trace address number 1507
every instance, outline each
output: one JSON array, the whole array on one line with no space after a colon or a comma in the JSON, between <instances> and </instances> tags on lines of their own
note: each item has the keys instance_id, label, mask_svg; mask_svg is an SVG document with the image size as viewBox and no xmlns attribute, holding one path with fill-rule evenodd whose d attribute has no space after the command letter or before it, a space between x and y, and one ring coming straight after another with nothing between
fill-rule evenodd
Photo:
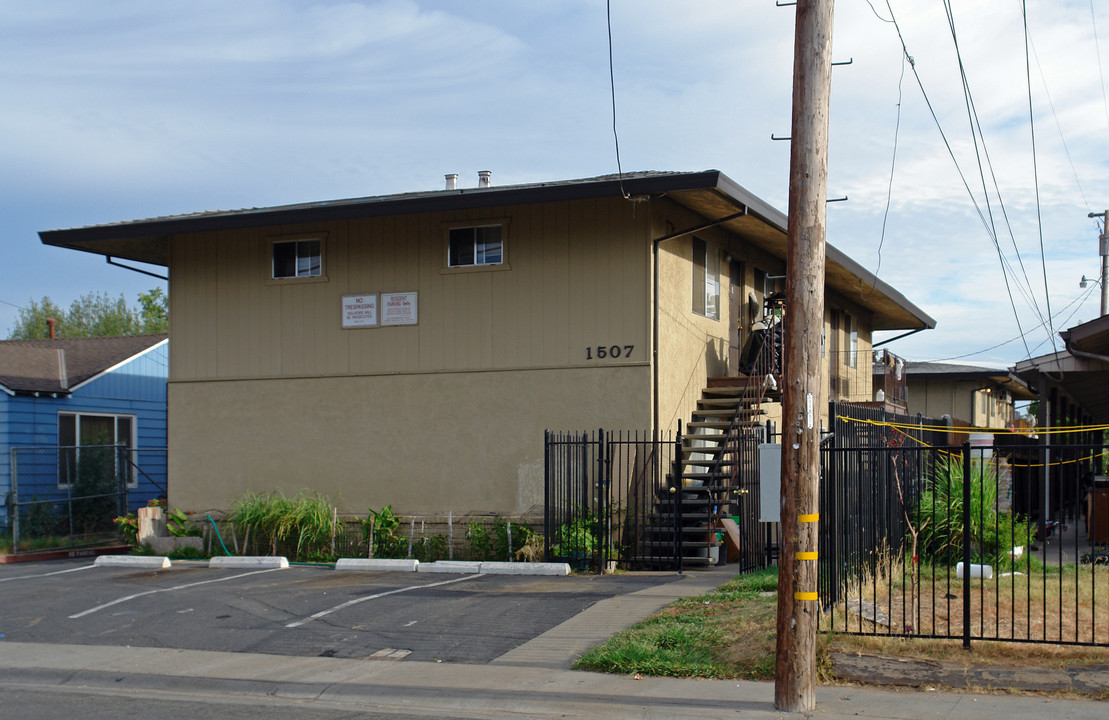
<instances>
[{"instance_id":1,"label":"address number 1507","mask_svg":"<svg viewBox=\"0 0 1109 720\"><path fill-rule=\"evenodd\" d=\"M609 346L603 346L587 347L585 350L586 360L614 358L626 357L630 357L634 349L634 345L613 345Z\"/></svg>"}]
</instances>

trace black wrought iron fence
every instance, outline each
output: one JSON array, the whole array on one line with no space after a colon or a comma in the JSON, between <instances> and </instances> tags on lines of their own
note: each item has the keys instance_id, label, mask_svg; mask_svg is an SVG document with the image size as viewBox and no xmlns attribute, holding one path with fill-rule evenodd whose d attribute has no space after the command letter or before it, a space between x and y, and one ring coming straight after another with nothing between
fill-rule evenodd
<instances>
[{"instance_id":1,"label":"black wrought iron fence","mask_svg":"<svg viewBox=\"0 0 1109 720\"><path fill-rule=\"evenodd\" d=\"M154 498L165 496L166 450L134 450L121 445L100 445L96 446L26 447L13 448L10 453L11 487L1 520L13 554L51 548L70 548L102 543L117 537L118 532L113 520Z\"/></svg>"},{"instance_id":2,"label":"black wrought iron fence","mask_svg":"<svg viewBox=\"0 0 1109 720\"><path fill-rule=\"evenodd\" d=\"M651 522L656 518L658 505L666 496L666 484L674 456L674 441L669 434L624 432L610 433L599 430L585 433L547 432L545 436L545 486L544 553L548 560L569 562L575 569L603 570L613 562L628 568L646 567L657 561L658 549L652 547Z\"/></svg>"},{"instance_id":3,"label":"black wrought iron fence","mask_svg":"<svg viewBox=\"0 0 1109 720\"><path fill-rule=\"evenodd\" d=\"M988 445L932 445L918 437L909 437L899 422L872 425L871 443L865 446L828 446L823 452L820 589L825 629L849 633L961 639L967 646L974 639L1109 646L1109 503L1100 511L1094 501L1109 489L1094 481L1109 451L1105 444L1041 444L1022 436L1006 436Z\"/></svg>"}]
</instances>

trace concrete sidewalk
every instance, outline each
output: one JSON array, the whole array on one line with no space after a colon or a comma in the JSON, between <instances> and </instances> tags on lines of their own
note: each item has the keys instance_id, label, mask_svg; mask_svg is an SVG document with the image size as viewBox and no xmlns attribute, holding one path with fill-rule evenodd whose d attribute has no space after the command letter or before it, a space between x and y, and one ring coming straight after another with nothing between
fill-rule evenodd
<instances>
[{"instance_id":1,"label":"concrete sidewalk","mask_svg":"<svg viewBox=\"0 0 1109 720\"><path fill-rule=\"evenodd\" d=\"M690 574L655 587L598 602L584 612L486 665L303 657L148 648L58 645L0 642L0 685L95 689L124 694L230 698L240 702L282 700L323 708L392 710L431 717L455 714L475 718L536 717L591 718L751 718L792 717L773 710L773 683L621 676L571 671L568 666L583 650L679 598L705 593L735 575L729 567ZM1095 701L1054 699L1042 696L1005 696L908 689L861 687L819 687L815 718L970 719L1042 720L1049 718L1105 718L1106 704Z\"/></svg>"},{"instance_id":2,"label":"concrete sidewalk","mask_svg":"<svg viewBox=\"0 0 1109 720\"><path fill-rule=\"evenodd\" d=\"M622 718L771 718L790 717L773 709L773 684L758 682L631 677L501 664L492 666L400 661L333 659L159 649L5 643L0 658L0 684L52 688L79 688L145 696L230 698L240 702L281 700L323 708L394 710L431 717L455 714L479 718L530 717L588 718L599 720ZM817 710L806 717L834 720L843 718L930 719L936 718L1034 720L1069 718L1104 719L1105 703L1030 696L1001 696L847 687L819 687Z\"/></svg>"}]
</instances>

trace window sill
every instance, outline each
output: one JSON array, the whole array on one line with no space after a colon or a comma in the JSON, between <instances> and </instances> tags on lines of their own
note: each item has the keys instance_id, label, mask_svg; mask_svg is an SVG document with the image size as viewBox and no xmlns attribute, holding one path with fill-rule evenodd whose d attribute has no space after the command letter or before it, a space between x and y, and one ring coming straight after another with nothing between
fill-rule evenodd
<instances>
[{"instance_id":1,"label":"window sill","mask_svg":"<svg viewBox=\"0 0 1109 720\"><path fill-rule=\"evenodd\" d=\"M440 269L440 274L444 275L463 274L489 272L510 271L512 266L507 263L501 263L499 264L475 265L471 266L451 267L444 267Z\"/></svg>"},{"instance_id":2,"label":"window sill","mask_svg":"<svg viewBox=\"0 0 1109 720\"><path fill-rule=\"evenodd\" d=\"M327 275L314 276L291 278L269 278L262 283L268 286L285 286L318 283L329 281Z\"/></svg>"}]
</instances>

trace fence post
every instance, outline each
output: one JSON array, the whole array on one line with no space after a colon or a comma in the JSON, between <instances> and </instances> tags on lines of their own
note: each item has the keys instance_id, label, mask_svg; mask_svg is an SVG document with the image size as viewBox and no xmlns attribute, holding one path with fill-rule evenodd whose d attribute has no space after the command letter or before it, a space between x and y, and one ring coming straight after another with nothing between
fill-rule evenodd
<instances>
[{"instance_id":1,"label":"fence post","mask_svg":"<svg viewBox=\"0 0 1109 720\"><path fill-rule=\"evenodd\" d=\"M551 491L550 487L551 479L551 470L550 466L551 460L551 432L545 429L544 434L544 562L551 562L550 547L551 529Z\"/></svg>"},{"instance_id":2,"label":"fence post","mask_svg":"<svg viewBox=\"0 0 1109 720\"><path fill-rule=\"evenodd\" d=\"M675 447L675 453L672 470L674 483L671 488L673 497L674 535L674 545L678 571L679 575L683 574L683 565L684 539L682 531L682 504L681 499L683 484L681 469L682 465L682 422L679 418Z\"/></svg>"},{"instance_id":3,"label":"fence post","mask_svg":"<svg viewBox=\"0 0 1109 720\"><path fill-rule=\"evenodd\" d=\"M963 442L963 486L962 490L963 510L963 648L967 650L971 649L971 537L972 533L971 518L971 452L969 440Z\"/></svg>"},{"instance_id":4,"label":"fence post","mask_svg":"<svg viewBox=\"0 0 1109 720\"><path fill-rule=\"evenodd\" d=\"M606 523L604 522L608 511L606 500L606 440L603 428L599 428L597 432L597 457L596 494L593 532L595 538L594 559L597 564L598 574L603 574L607 555L607 545L608 539L604 530Z\"/></svg>"},{"instance_id":5,"label":"fence post","mask_svg":"<svg viewBox=\"0 0 1109 720\"><path fill-rule=\"evenodd\" d=\"M18 475L17 455L15 447L10 450L11 459L10 466L11 471L10 516L12 520L12 555L18 554L19 529Z\"/></svg>"}]
</instances>

